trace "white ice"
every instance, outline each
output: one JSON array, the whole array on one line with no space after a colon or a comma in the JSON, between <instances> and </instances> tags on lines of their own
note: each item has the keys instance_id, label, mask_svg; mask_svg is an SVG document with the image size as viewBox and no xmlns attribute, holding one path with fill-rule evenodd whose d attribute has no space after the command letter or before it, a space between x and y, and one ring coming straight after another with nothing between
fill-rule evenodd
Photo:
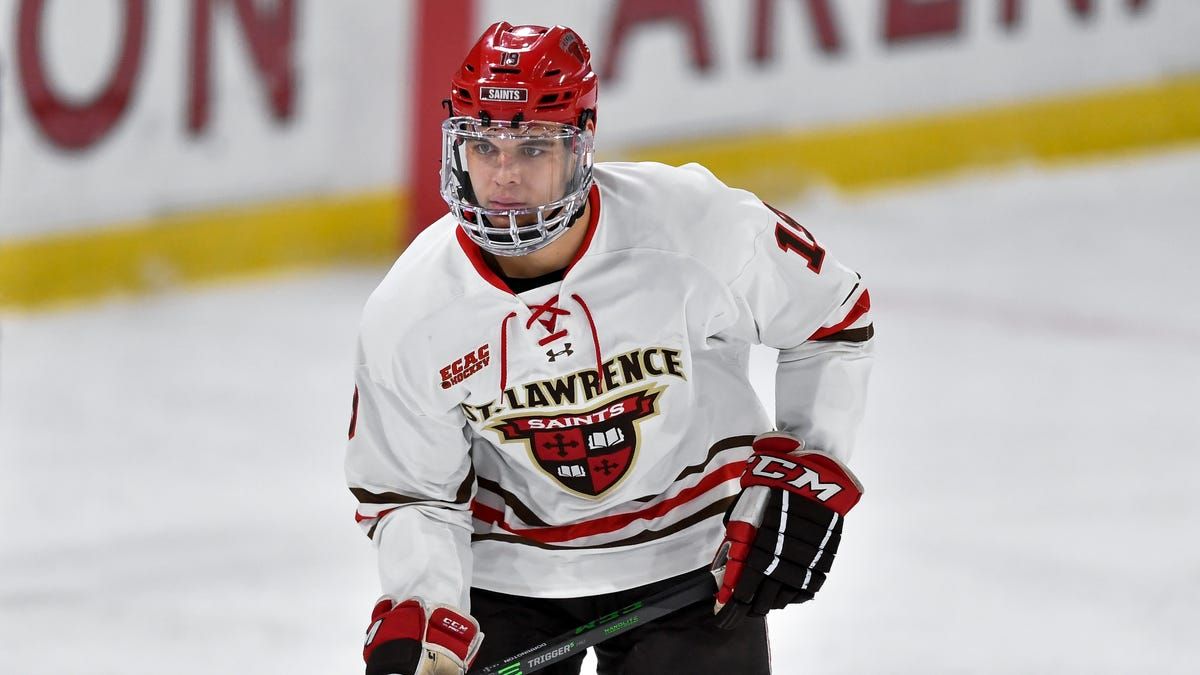
<instances>
[{"instance_id":1,"label":"white ice","mask_svg":"<svg viewBox=\"0 0 1200 675\"><path fill-rule=\"evenodd\" d=\"M1024 167L853 197L822 192L798 198L789 210L870 282L879 351L867 419L853 464L868 492L849 520L840 558L817 601L771 614L770 626L776 673L1196 673L1200 656L1200 290L1200 147L1071 167ZM180 673L361 673L360 640L377 588L372 549L353 522L354 501L342 483L342 448L349 412L351 347L361 304L384 270L372 267L236 283L52 312L0 316L0 673L7 675ZM771 359L760 353L753 372L769 399Z\"/></svg>"}]
</instances>

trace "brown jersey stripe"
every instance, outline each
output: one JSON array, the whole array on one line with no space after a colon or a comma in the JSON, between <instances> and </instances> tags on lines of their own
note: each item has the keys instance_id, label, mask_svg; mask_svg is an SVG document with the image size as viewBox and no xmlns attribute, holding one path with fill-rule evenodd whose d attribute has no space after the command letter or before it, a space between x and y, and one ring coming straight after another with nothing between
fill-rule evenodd
<instances>
[{"instance_id":1,"label":"brown jersey stripe","mask_svg":"<svg viewBox=\"0 0 1200 675\"><path fill-rule=\"evenodd\" d=\"M537 515L535 511L521 501L519 497L501 487L497 482L482 477L478 480L480 489L493 493L500 497L508 511L512 512L526 524L537 527L552 527ZM685 468L674 480L672 484L677 483L691 475L704 472L710 466L717 455L726 450L737 447L749 447L755 436L744 435L727 438L717 442L710 449L706 458L699 463ZM632 500L631 503L647 503L663 499L662 493ZM480 507L493 508L481 503Z\"/></svg>"},{"instance_id":2,"label":"brown jersey stripe","mask_svg":"<svg viewBox=\"0 0 1200 675\"><path fill-rule=\"evenodd\" d=\"M808 340L815 341L842 331L856 323L871 310L871 300L869 290L864 289L854 304L837 324L830 326L824 326L809 336Z\"/></svg>"},{"instance_id":3,"label":"brown jersey stripe","mask_svg":"<svg viewBox=\"0 0 1200 675\"><path fill-rule=\"evenodd\" d=\"M478 481L480 489L493 493L501 497L506 507L528 525L543 527L551 527L530 508L526 505L515 495L501 487L497 482L481 477Z\"/></svg>"},{"instance_id":4,"label":"brown jersey stripe","mask_svg":"<svg viewBox=\"0 0 1200 675\"><path fill-rule=\"evenodd\" d=\"M377 528L380 522L380 518L376 517L371 525L367 533L369 539L373 540ZM387 511L383 514L386 515Z\"/></svg>"},{"instance_id":5,"label":"brown jersey stripe","mask_svg":"<svg viewBox=\"0 0 1200 675\"><path fill-rule=\"evenodd\" d=\"M460 485L452 502L429 497L415 497L393 492L376 493L362 488L350 487L350 491L360 504L390 504L403 505L417 503L443 503L464 504L468 502L471 496L476 478L473 465L464 480Z\"/></svg>"},{"instance_id":6,"label":"brown jersey stripe","mask_svg":"<svg viewBox=\"0 0 1200 675\"><path fill-rule=\"evenodd\" d=\"M865 342L871 339L874 335L873 324L868 324L867 326L853 329L847 329L828 335L818 338L814 341L831 341L854 342Z\"/></svg>"},{"instance_id":7,"label":"brown jersey stripe","mask_svg":"<svg viewBox=\"0 0 1200 675\"><path fill-rule=\"evenodd\" d=\"M754 435L742 435L725 438L717 442L710 447L708 454L704 460L696 464L687 467L673 480L671 484L678 482L691 475L705 470L717 454L734 447L748 447L753 443ZM661 493L634 499L633 501L645 503L652 501L661 497Z\"/></svg>"},{"instance_id":8,"label":"brown jersey stripe","mask_svg":"<svg viewBox=\"0 0 1200 675\"><path fill-rule=\"evenodd\" d=\"M454 502L432 499L420 499L392 493L372 493L361 488L350 488L357 498L361 492L367 499L380 501L365 501L360 497L360 503L383 504L401 504L425 503L433 505L450 503L457 504L463 504L468 502L474 489L475 481L475 473L473 465L463 482L459 487ZM400 506L396 506L390 509L386 509L375 516L367 533L368 538L373 539L377 528L384 516ZM396 501L389 498L398 498L404 501Z\"/></svg>"},{"instance_id":9,"label":"brown jersey stripe","mask_svg":"<svg viewBox=\"0 0 1200 675\"><path fill-rule=\"evenodd\" d=\"M397 504L428 503L432 504L447 503L463 504L470 500L470 494L475 491L475 469L473 465L463 479L453 502L438 500L421 500L415 497L407 497L396 492L373 492L359 488L349 488L355 497L359 497L359 503L372 504ZM375 531L383 517L400 507L396 506L382 511L372 518L371 526L367 531L367 538L373 540ZM366 501L358 495L360 494L373 501ZM395 497L401 501L391 500Z\"/></svg>"},{"instance_id":10,"label":"brown jersey stripe","mask_svg":"<svg viewBox=\"0 0 1200 675\"><path fill-rule=\"evenodd\" d=\"M648 530L631 537L602 544L587 546L568 546L544 543L509 534L472 534L472 542L483 541L497 541L514 544L530 546L550 550L577 550L600 549L637 545L666 537L715 516L723 515L733 502L737 499L737 494L715 502L694 514L672 524L660 530ZM714 551L718 542L714 542Z\"/></svg>"},{"instance_id":11,"label":"brown jersey stripe","mask_svg":"<svg viewBox=\"0 0 1200 675\"><path fill-rule=\"evenodd\" d=\"M351 487L350 490L360 504L405 504L432 501L426 498L411 497L392 492L376 493L371 492L362 488L355 488Z\"/></svg>"}]
</instances>

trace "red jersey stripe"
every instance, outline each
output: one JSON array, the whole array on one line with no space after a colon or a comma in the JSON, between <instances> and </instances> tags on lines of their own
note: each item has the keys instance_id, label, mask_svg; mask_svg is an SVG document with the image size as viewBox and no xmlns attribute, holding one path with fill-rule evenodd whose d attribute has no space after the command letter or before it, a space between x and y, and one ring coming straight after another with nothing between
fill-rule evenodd
<instances>
[{"instance_id":1,"label":"red jersey stripe","mask_svg":"<svg viewBox=\"0 0 1200 675\"><path fill-rule=\"evenodd\" d=\"M695 486L683 490L673 497L641 511L615 515L563 526L532 528L518 528L505 522L501 511L482 504L476 500L471 503L472 512L477 519L528 539L544 543L562 542L617 531L638 520L650 520L659 518L725 482L740 478L744 469L744 463L739 461L726 465L706 476Z\"/></svg>"},{"instance_id":2,"label":"red jersey stripe","mask_svg":"<svg viewBox=\"0 0 1200 675\"><path fill-rule=\"evenodd\" d=\"M373 516L364 515L356 511L355 514L355 519L356 523L361 523L370 520L377 520L383 517L399 507L394 507L392 508L386 509Z\"/></svg>"},{"instance_id":3,"label":"red jersey stripe","mask_svg":"<svg viewBox=\"0 0 1200 675\"><path fill-rule=\"evenodd\" d=\"M818 340L829 335L839 332L852 324L864 315L869 310L871 305L869 291L865 290L864 291L844 319L836 325L828 327L821 328L808 338L810 340Z\"/></svg>"}]
</instances>

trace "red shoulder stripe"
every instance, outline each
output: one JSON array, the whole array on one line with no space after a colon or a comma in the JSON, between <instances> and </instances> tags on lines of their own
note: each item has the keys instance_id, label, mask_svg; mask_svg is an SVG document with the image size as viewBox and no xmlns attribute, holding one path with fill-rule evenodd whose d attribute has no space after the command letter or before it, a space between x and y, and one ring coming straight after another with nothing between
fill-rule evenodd
<instances>
[{"instance_id":1,"label":"red shoulder stripe","mask_svg":"<svg viewBox=\"0 0 1200 675\"><path fill-rule=\"evenodd\" d=\"M869 291L864 290L854 305L842 321L833 326L821 328L808 338L810 340L818 340L841 331L855 322L863 316L869 310L871 305Z\"/></svg>"}]
</instances>

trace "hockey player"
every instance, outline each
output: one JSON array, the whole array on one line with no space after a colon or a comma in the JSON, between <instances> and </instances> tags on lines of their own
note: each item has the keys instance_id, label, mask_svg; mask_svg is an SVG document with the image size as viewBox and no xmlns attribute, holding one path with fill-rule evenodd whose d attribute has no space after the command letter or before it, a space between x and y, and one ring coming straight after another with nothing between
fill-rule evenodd
<instances>
[{"instance_id":1,"label":"hockey player","mask_svg":"<svg viewBox=\"0 0 1200 675\"><path fill-rule=\"evenodd\" d=\"M492 663L693 576L715 575L716 597L607 641L596 648L600 673L768 673L767 611L812 598L823 582L840 540L843 517L862 489L845 466L863 410L873 337L868 294L858 275L837 262L804 227L746 191L729 188L698 164L674 167L651 163L592 163L598 87L586 45L572 29L498 24L489 27L452 78L449 119L444 123L441 190L450 212L416 238L368 300L361 324L346 469L360 524L377 547L383 596L374 609L364 651L368 674L458 673ZM748 378L748 349L758 343L779 349L775 432ZM578 674L583 652L544 671Z\"/></svg>"}]
</instances>

